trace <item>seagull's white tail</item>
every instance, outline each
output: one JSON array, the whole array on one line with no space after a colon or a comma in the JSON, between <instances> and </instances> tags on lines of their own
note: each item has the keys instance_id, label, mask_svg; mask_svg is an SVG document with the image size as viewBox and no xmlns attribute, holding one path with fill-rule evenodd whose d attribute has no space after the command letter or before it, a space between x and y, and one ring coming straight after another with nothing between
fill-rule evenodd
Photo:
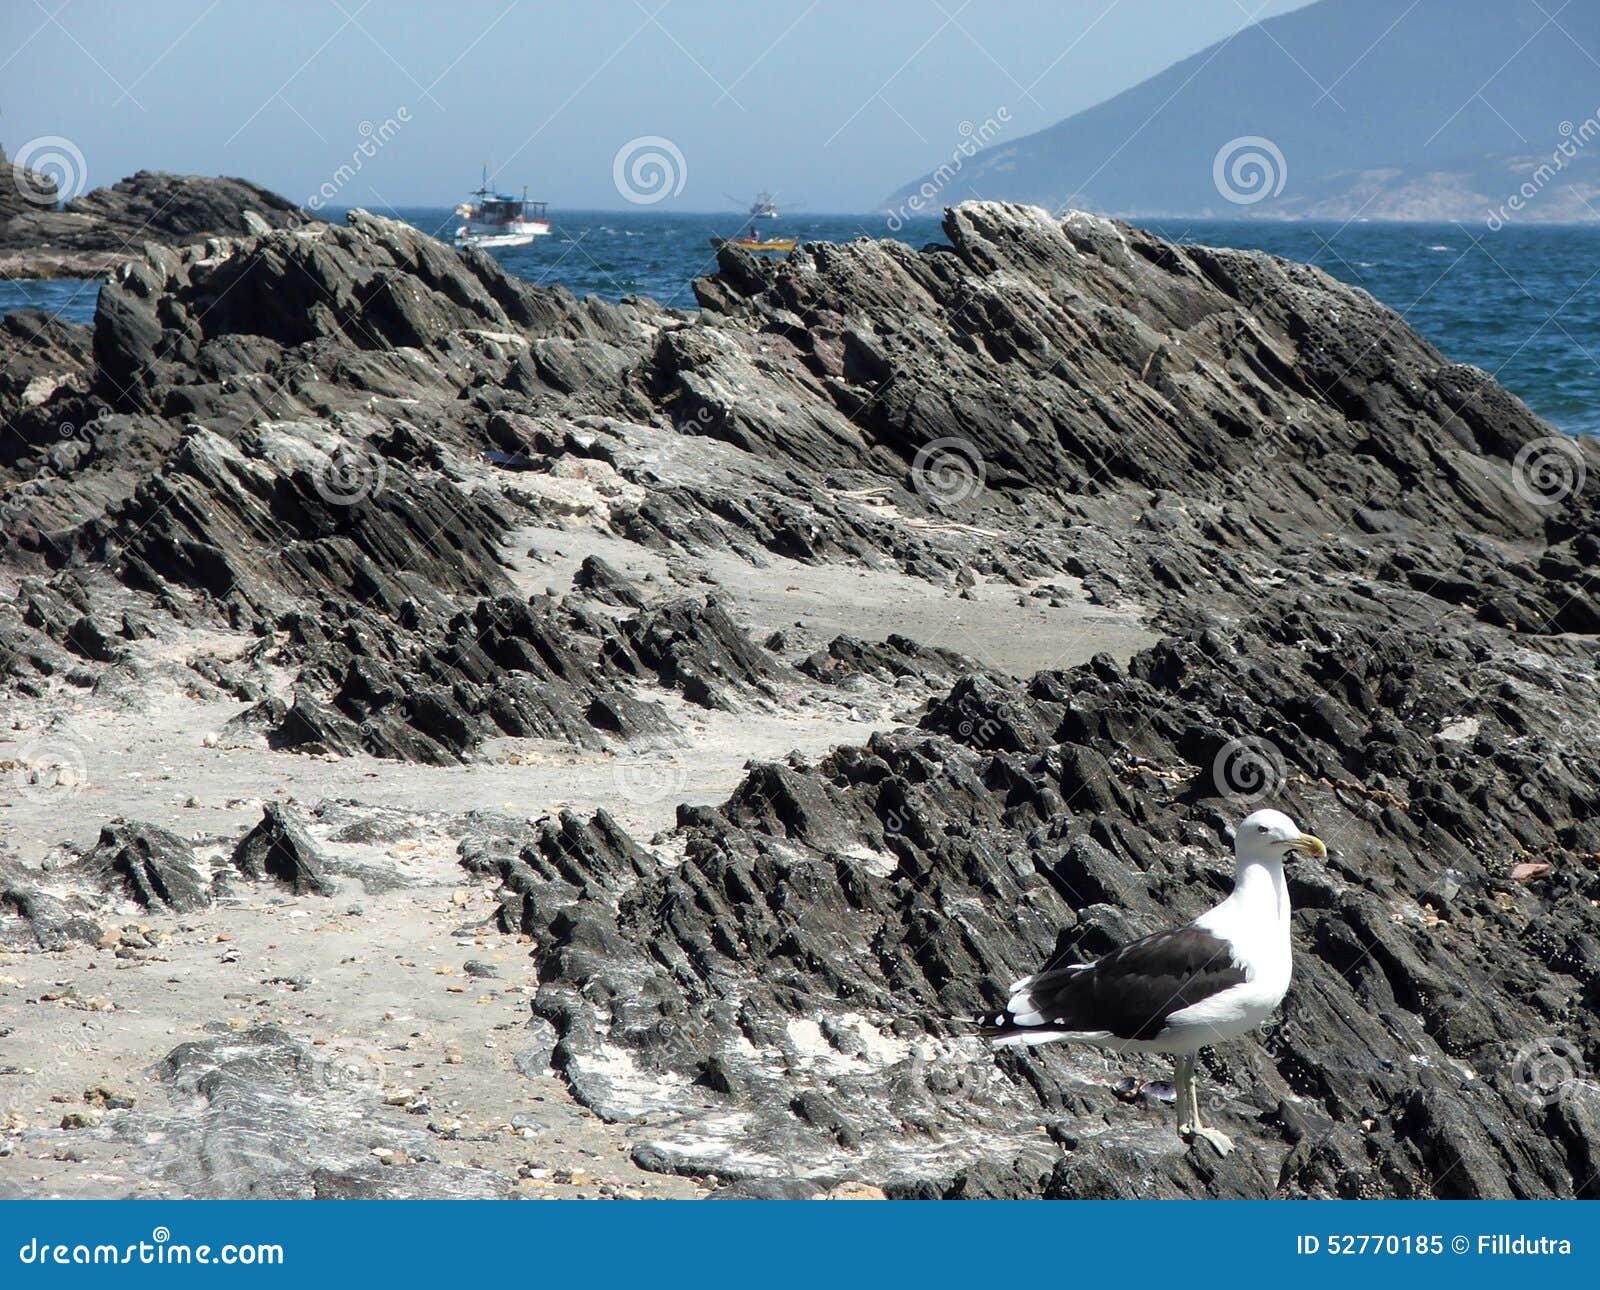
<instances>
[{"instance_id":1,"label":"seagull's white tail","mask_svg":"<svg viewBox=\"0 0 1600 1290\"><path fill-rule=\"evenodd\" d=\"M1022 978L1010 984L1005 1011L978 1018L982 1034L997 1046L1031 1046L1086 1033L1077 1014L1080 1010L1073 988L1076 976L1093 965L1077 964Z\"/></svg>"}]
</instances>

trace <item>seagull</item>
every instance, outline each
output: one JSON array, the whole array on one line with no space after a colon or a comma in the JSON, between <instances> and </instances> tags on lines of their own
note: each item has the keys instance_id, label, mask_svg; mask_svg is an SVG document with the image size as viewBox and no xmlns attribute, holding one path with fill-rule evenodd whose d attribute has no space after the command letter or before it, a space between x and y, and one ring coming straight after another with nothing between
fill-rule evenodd
<instances>
[{"instance_id":1,"label":"seagull","mask_svg":"<svg viewBox=\"0 0 1600 1290\"><path fill-rule=\"evenodd\" d=\"M1201 1124L1195 1075L1197 1053L1203 1047L1245 1034L1264 1022L1281 1003L1291 979L1290 906L1282 862L1293 853L1327 857L1327 846L1278 810L1262 809L1245 818L1234 833L1236 866L1233 890L1226 899L1185 926L1141 937L1090 963L1043 969L1010 985L1005 1011L979 1018L982 1033L997 1046L1032 1045L1067 1039L1124 1052L1158 1052L1174 1056L1178 1135L1187 1142L1203 1140L1224 1157L1234 1148L1227 1135Z\"/></svg>"}]
</instances>

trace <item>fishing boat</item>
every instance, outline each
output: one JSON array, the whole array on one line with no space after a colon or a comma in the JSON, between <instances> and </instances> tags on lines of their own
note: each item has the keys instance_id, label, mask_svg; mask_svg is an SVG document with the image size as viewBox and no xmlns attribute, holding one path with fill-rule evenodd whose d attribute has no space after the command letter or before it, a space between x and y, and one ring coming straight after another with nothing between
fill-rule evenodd
<instances>
[{"instance_id":1,"label":"fishing boat","mask_svg":"<svg viewBox=\"0 0 1600 1290\"><path fill-rule=\"evenodd\" d=\"M457 207L455 213L466 221L456 231L454 240L457 247L501 248L529 245L535 238L550 234L550 225L546 215L546 203L528 200L526 187L521 198L493 191L488 185L488 174L485 166L480 188L471 194L471 200Z\"/></svg>"},{"instance_id":2,"label":"fishing boat","mask_svg":"<svg viewBox=\"0 0 1600 1290\"><path fill-rule=\"evenodd\" d=\"M792 251L797 244L798 238L789 237L761 238L753 228L748 234L734 238L712 237L709 242L713 248L730 246L757 253L786 253Z\"/></svg>"},{"instance_id":3,"label":"fishing boat","mask_svg":"<svg viewBox=\"0 0 1600 1290\"><path fill-rule=\"evenodd\" d=\"M752 220L765 219L771 220L779 218L780 213L775 194L765 190L757 193L754 199L750 202L746 217ZM731 194L726 194L729 200L741 205L744 199L735 197Z\"/></svg>"}]
</instances>

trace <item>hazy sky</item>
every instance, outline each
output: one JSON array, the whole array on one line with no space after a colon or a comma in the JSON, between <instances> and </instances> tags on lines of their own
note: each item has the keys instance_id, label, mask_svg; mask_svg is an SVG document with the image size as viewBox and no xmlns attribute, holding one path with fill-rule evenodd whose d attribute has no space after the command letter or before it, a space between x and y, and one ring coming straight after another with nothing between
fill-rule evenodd
<instances>
[{"instance_id":1,"label":"hazy sky","mask_svg":"<svg viewBox=\"0 0 1600 1290\"><path fill-rule=\"evenodd\" d=\"M499 183L568 209L624 207L620 185L649 198L664 177L649 164L654 156L668 167L660 210L716 210L765 186L812 211L859 211L951 155L967 134L984 130L997 141L1019 137L1092 104L1260 18L1299 8L1306 0L810 0L739 4L711 0L208 0L0 0L0 143L14 156L32 139L60 135L81 153L88 187L109 183L140 168L239 175L304 202L348 165L332 205L451 205L476 183L482 162L495 166ZM369 155L348 166L365 139Z\"/></svg>"}]
</instances>

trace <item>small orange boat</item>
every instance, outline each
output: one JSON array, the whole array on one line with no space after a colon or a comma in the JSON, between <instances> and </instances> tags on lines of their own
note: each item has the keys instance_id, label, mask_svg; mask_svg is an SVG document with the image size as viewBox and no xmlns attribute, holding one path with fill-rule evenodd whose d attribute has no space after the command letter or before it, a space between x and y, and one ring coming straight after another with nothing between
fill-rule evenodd
<instances>
[{"instance_id":1,"label":"small orange boat","mask_svg":"<svg viewBox=\"0 0 1600 1290\"><path fill-rule=\"evenodd\" d=\"M748 251L761 253L778 252L784 253L792 251L797 244L797 238L780 238L764 239L747 235L736 238L711 238L710 242L713 247L732 246Z\"/></svg>"}]
</instances>

